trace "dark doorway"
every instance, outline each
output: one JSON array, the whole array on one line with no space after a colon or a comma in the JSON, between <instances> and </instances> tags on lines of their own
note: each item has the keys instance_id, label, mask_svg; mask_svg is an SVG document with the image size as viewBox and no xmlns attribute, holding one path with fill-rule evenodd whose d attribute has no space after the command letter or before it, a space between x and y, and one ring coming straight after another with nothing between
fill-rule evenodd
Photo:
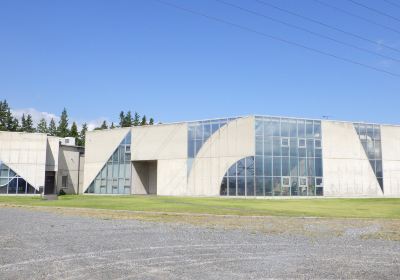
<instances>
[{"instance_id":1,"label":"dark doorway","mask_svg":"<svg viewBox=\"0 0 400 280\"><path fill-rule=\"evenodd\" d=\"M45 176L45 181L44 194L55 194L55 172L53 171L46 171Z\"/></svg>"}]
</instances>

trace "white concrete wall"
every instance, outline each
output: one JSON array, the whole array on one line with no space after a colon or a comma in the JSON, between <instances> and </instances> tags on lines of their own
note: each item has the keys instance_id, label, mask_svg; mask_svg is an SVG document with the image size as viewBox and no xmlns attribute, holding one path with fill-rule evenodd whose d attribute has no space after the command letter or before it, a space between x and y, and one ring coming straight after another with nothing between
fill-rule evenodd
<instances>
[{"instance_id":1,"label":"white concrete wall","mask_svg":"<svg viewBox=\"0 0 400 280\"><path fill-rule=\"evenodd\" d=\"M46 161L46 171L55 171L55 173L58 169L58 158L59 154L60 138L52 136L48 136L47 139Z\"/></svg>"},{"instance_id":2,"label":"white concrete wall","mask_svg":"<svg viewBox=\"0 0 400 280\"><path fill-rule=\"evenodd\" d=\"M84 166L84 177L83 192L87 191L86 190L109 159L125 137L129 132L131 128L116 128L118 129L106 130L102 130L87 132L86 137L85 161Z\"/></svg>"},{"instance_id":3,"label":"white concrete wall","mask_svg":"<svg viewBox=\"0 0 400 280\"><path fill-rule=\"evenodd\" d=\"M353 124L349 123L329 121L322 121L322 128L323 165L324 175L324 192L325 196L358 196L356 197L369 196L374 197L383 195L378 182L357 134Z\"/></svg>"},{"instance_id":4,"label":"white concrete wall","mask_svg":"<svg viewBox=\"0 0 400 280\"><path fill-rule=\"evenodd\" d=\"M390 126L381 126L382 150L383 167L384 185L384 190L385 196L400 196L400 127Z\"/></svg>"},{"instance_id":5,"label":"white concrete wall","mask_svg":"<svg viewBox=\"0 0 400 280\"><path fill-rule=\"evenodd\" d=\"M185 194L187 187L187 142L188 132L186 123L180 123L178 124L171 124L150 126L136 127L132 127L132 161L148 161L157 160L157 195L181 195Z\"/></svg>"},{"instance_id":6,"label":"white concrete wall","mask_svg":"<svg viewBox=\"0 0 400 280\"><path fill-rule=\"evenodd\" d=\"M78 194L78 187L83 187L79 186L81 179L82 174L83 176L81 164L85 164L80 162L81 158L81 153L84 149L71 146L60 146L60 152L58 165L57 180L56 179L57 193L62 189L65 193L70 194ZM63 189L62 182L62 176L67 176L67 187Z\"/></svg>"},{"instance_id":7,"label":"white concrete wall","mask_svg":"<svg viewBox=\"0 0 400 280\"><path fill-rule=\"evenodd\" d=\"M246 157L255 155L255 117L238 118L230 122L210 137L200 150L193 163L188 182L187 190L182 194L194 196L219 196L220 192L220 187L223 177L229 168L235 163L241 159Z\"/></svg>"},{"instance_id":8,"label":"white concrete wall","mask_svg":"<svg viewBox=\"0 0 400 280\"><path fill-rule=\"evenodd\" d=\"M47 140L47 135L43 134L33 133L0 132L0 160L6 164L35 188L39 191L39 187L44 187L45 178L46 162Z\"/></svg>"}]
</instances>

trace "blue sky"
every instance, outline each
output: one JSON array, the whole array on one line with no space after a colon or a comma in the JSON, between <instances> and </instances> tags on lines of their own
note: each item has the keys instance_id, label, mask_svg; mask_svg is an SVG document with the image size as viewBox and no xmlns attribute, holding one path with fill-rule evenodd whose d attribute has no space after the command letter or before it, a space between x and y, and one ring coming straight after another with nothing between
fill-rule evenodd
<instances>
[{"instance_id":1,"label":"blue sky","mask_svg":"<svg viewBox=\"0 0 400 280\"><path fill-rule=\"evenodd\" d=\"M19 112L27 110L57 114L66 106L72 120L98 122L102 119L117 120L120 110L132 110L152 116L158 121L167 122L253 114L278 115L319 118L327 115L334 119L392 123L399 123L400 77L395 77L341 61L273 40L173 8L153 0L80 0L56 1L0 0L0 99L7 99L12 107ZM348 0L320 0L391 28L398 32L374 25L325 6L314 0L262 0L369 39L379 44L372 44L289 15L261 4L254 0L223 0L234 4L372 51L380 55L368 54L245 12L214 0L164 0L174 4L275 36L400 75L400 63L378 55L400 59L400 21L359 6ZM365 0L363 4L400 19L400 7L383 1ZM387 45L399 51L385 49L379 43Z\"/></svg>"}]
</instances>

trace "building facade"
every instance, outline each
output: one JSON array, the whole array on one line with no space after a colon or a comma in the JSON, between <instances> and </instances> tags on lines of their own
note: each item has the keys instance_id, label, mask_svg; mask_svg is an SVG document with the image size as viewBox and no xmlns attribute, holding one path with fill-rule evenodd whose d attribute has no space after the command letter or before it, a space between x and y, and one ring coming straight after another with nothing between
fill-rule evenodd
<instances>
[{"instance_id":1,"label":"building facade","mask_svg":"<svg viewBox=\"0 0 400 280\"><path fill-rule=\"evenodd\" d=\"M35 133L9 132L0 132L0 194L4 195L27 194L39 194L44 193L49 194L58 193L62 190L66 193L74 194L79 192L79 188L83 188L83 162L84 148L74 146L74 139L66 139L49 136L45 134ZM69 145L64 142L66 142L72 141Z\"/></svg>"},{"instance_id":2,"label":"building facade","mask_svg":"<svg viewBox=\"0 0 400 280\"><path fill-rule=\"evenodd\" d=\"M86 138L86 143L83 187L77 192L92 194L145 194L183 196L266 197L313 197L317 196L334 197L393 197L400 196L400 127L396 126L346 122L259 116L232 118L125 128L88 132Z\"/></svg>"}]
</instances>

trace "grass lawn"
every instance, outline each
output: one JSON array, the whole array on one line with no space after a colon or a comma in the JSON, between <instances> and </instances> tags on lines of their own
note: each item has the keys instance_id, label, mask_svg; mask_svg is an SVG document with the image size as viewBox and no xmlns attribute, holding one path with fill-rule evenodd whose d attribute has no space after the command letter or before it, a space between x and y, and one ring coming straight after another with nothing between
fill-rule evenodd
<instances>
[{"instance_id":1,"label":"grass lawn","mask_svg":"<svg viewBox=\"0 0 400 280\"><path fill-rule=\"evenodd\" d=\"M268 216L319 217L362 218L377 218L400 219L400 199L296 199L271 200L257 199L237 199L215 198L194 198L172 197L142 196L84 196L69 195L59 197L59 200L53 201L46 201L42 200L38 197L16 196L0 196L0 205L5 204L35 206L68 207L102 209L159 212L202 213L224 215L228 214L247 216Z\"/></svg>"}]
</instances>

